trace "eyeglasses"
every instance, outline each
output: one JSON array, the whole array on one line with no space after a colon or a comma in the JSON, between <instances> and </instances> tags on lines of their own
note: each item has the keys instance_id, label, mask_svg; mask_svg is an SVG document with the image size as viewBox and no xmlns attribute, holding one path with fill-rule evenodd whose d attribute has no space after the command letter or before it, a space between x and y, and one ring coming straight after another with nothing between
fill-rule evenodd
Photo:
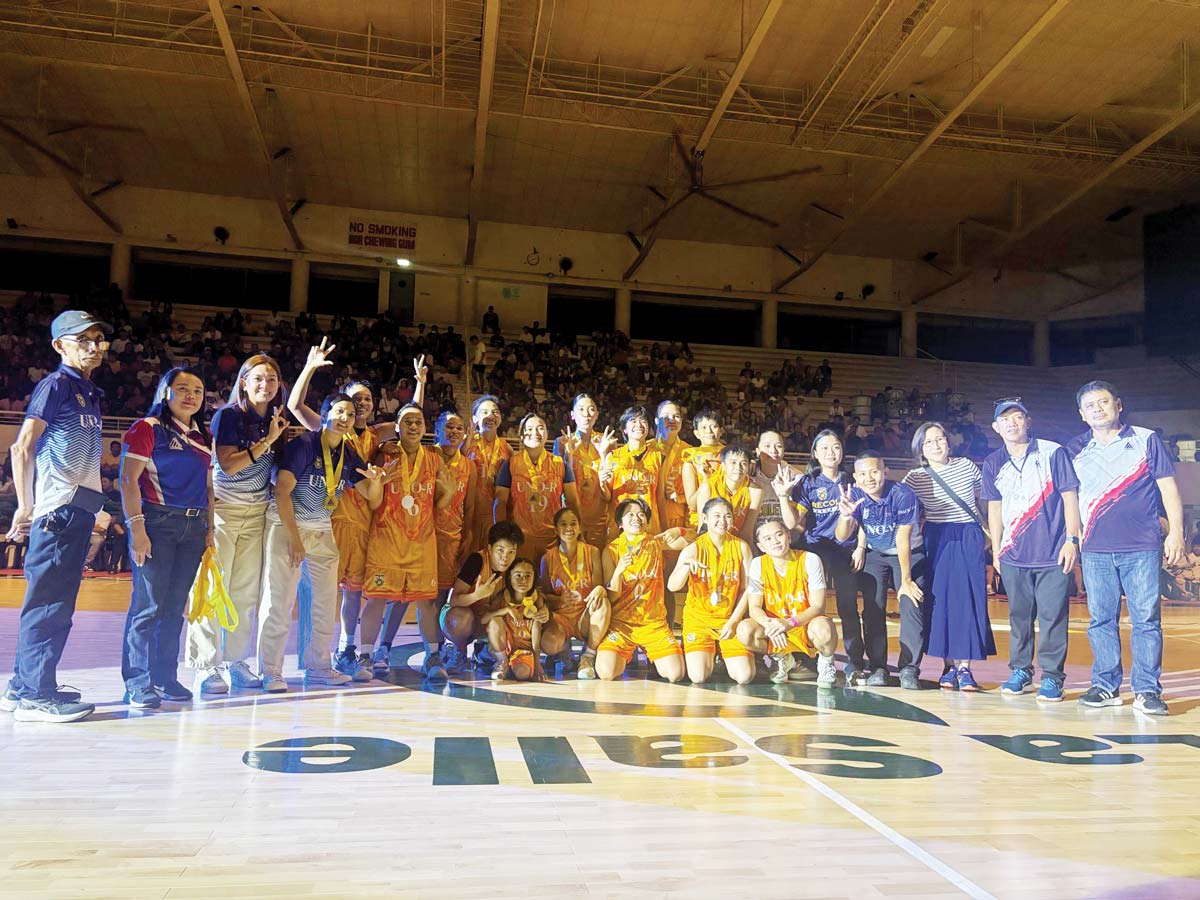
<instances>
[{"instance_id":1,"label":"eyeglasses","mask_svg":"<svg viewBox=\"0 0 1200 900\"><path fill-rule=\"evenodd\" d=\"M62 337L61 340L77 344L84 352L96 349L102 351L106 351L110 346L110 342L105 340L83 339L72 337Z\"/></svg>"}]
</instances>

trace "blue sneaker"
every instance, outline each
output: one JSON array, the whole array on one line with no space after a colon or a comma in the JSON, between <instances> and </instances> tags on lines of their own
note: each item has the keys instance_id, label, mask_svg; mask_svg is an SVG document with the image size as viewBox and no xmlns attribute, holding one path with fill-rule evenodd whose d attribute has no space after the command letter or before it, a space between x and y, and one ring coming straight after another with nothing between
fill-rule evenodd
<instances>
[{"instance_id":1,"label":"blue sneaker","mask_svg":"<svg viewBox=\"0 0 1200 900\"><path fill-rule=\"evenodd\" d=\"M1044 676L1036 696L1037 700L1043 702L1060 702L1063 698L1063 683L1054 677Z\"/></svg>"},{"instance_id":2,"label":"blue sneaker","mask_svg":"<svg viewBox=\"0 0 1200 900\"><path fill-rule=\"evenodd\" d=\"M1026 670L1022 668L1014 668L1011 673L1010 677L1001 685L1000 690L1002 694L1013 695L1017 695L1022 694L1032 687L1032 675Z\"/></svg>"},{"instance_id":3,"label":"blue sneaker","mask_svg":"<svg viewBox=\"0 0 1200 900\"><path fill-rule=\"evenodd\" d=\"M971 692L976 692L981 689L975 680L969 667L965 666L960 666L957 674L959 687L960 691Z\"/></svg>"},{"instance_id":4,"label":"blue sneaker","mask_svg":"<svg viewBox=\"0 0 1200 900\"><path fill-rule=\"evenodd\" d=\"M951 666L944 672L939 680L939 687L944 690L958 690L959 686L959 678L958 671L955 667Z\"/></svg>"}]
</instances>

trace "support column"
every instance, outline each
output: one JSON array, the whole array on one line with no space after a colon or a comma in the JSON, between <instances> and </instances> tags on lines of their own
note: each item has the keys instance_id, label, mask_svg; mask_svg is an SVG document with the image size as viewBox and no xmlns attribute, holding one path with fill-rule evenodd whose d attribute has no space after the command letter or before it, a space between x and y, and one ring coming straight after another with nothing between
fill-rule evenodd
<instances>
[{"instance_id":1,"label":"support column","mask_svg":"<svg viewBox=\"0 0 1200 900\"><path fill-rule=\"evenodd\" d=\"M615 299L615 312L614 327L616 331L623 332L626 336L630 336L632 299L631 295L631 289L625 288L617 288Z\"/></svg>"},{"instance_id":2,"label":"support column","mask_svg":"<svg viewBox=\"0 0 1200 900\"><path fill-rule=\"evenodd\" d=\"M292 260L291 267L289 310L294 313L307 311L309 284L309 277L310 265L307 259L298 257Z\"/></svg>"},{"instance_id":3,"label":"support column","mask_svg":"<svg viewBox=\"0 0 1200 900\"><path fill-rule=\"evenodd\" d=\"M379 268L378 273L377 296L377 314L382 315L388 311L390 303L390 292L391 274L389 268Z\"/></svg>"},{"instance_id":4,"label":"support column","mask_svg":"<svg viewBox=\"0 0 1200 900\"><path fill-rule=\"evenodd\" d=\"M907 309L901 312L901 329L900 356L907 358L914 358L918 355L917 330L917 310Z\"/></svg>"},{"instance_id":5,"label":"support column","mask_svg":"<svg viewBox=\"0 0 1200 900\"><path fill-rule=\"evenodd\" d=\"M1048 368L1051 363L1050 336L1050 324L1048 319L1039 319L1034 322L1033 349L1033 366L1041 368Z\"/></svg>"},{"instance_id":6,"label":"support column","mask_svg":"<svg viewBox=\"0 0 1200 900\"><path fill-rule=\"evenodd\" d=\"M110 259L110 269L109 278L110 284L116 284L121 290L124 297L128 298L130 284L131 262L131 248L129 243L125 241L117 241L112 244Z\"/></svg>"},{"instance_id":7,"label":"support column","mask_svg":"<svg viewBox=\"0 0 1200 900\"><path fill-rule=\"evenodd\" d=\"M778 345L777 337L778 317L778 301L773 298L768 298L762 301L761 309L760 346L766 349L775 349Z\"/></svg>"}]
</instances>

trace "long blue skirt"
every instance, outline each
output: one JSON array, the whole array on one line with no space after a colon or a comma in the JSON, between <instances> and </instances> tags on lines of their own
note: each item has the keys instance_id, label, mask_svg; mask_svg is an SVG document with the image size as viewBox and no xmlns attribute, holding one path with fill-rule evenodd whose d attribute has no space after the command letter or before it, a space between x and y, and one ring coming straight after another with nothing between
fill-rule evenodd
<instances>
[{"instance_id":1,"label":"long blue skirt","mask_svg":"<svg viewBox=\"0 0 1200 900\"><path fill-rule=\"evenodd\" d=\"M926 522L923 534L932 575L925 602L931 604L929 641L927 651L930 656L958 660L981 660L997 653L988 615L984 547L984 536L979 526L972 523L934 523Z\"/></svg>"}]
</instances>

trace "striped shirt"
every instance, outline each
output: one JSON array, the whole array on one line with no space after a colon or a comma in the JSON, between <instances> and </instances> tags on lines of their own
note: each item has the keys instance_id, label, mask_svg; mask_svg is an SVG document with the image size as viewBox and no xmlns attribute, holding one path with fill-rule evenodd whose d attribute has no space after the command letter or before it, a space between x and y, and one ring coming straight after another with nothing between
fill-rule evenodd
<instances>
[{"instance_id":1,"label":"striped shirt","mask_svg":"<svg viewBox=\"0 0 1200 900\"><path fill-rule=\"evenodd\" d=\"M37 519L66 504L77 485L97 491L101 489L100 463L102 454L101 441L102 424L100 402L104 393L78 371L64 364L38 382L33 391L26 412L26 418L42 420L46 426L35 447L35 504L32 518Z\"/></svg>"},{"instance_id":2,"label":"striped shirt","mask_svg":"<svg viewBox=\"0 0 1200 900\"><path fill-rule=\"evenodd\" d=\"M216 451L219 446L230 446L241 452L268 435L272 414L260 417L251 409L244 411L234 404L228 404L215 411L211 426L214 437L214 468L213 481L215 498L226 502L242 504L266 503L270 497L270 486L275 463L274 449L267 449L250 464L235 474L226 474L217 461Z\"/></svg>"},{"instance_id":3,"label":"striped shirt","mask_svg":"<svg viewBox=\"0 0 1200 900\"><path fill-rule=\"evenodd\" d=\"M915 491L924 511L926 521L934 523L970 523L979 521L970 515L931 477L925 467L909 470L902 481ZM937 474L960 499L971 509L975 516L979 515L976 497L982 478L980 470L969 458L961 457L950 460Z\"/></svg>"}]
</instances>

